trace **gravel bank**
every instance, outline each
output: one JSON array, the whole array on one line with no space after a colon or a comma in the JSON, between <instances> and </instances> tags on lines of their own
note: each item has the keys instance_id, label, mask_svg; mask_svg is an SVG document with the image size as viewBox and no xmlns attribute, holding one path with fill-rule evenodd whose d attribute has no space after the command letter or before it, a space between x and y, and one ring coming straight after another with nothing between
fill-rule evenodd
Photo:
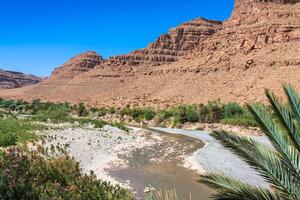
<instances>
[{"instance_id":1,"label":"gravel bank","mask_svg":"<svg viewBox=\"0 0 300 200\"><path fill-rule=\"evenodd\" d=\"M161 131L174 134L186 135L192 137L199 139L207 144L204 147L191 155L191 156L186 157L185 163L185 167L188 167L201 173L208 170L222 173L226 175L231 177L236 178L244 182L261 186L267 186L267 183L252 169L243 161L219 144L208 132L198 131L194 131L178 129L162 128L152 128L155 130ZM263 136L252 136L257 140L265 144L269 144L268 139Z\"/></svg>"},{"instance_id":2,"label":"gravel bank","mask_svg":"<svg viewBox=\"0 0 300 200\"><path fill-rule=\"evenodd\" d=\"M39 133L47 137L44 146L49 149L54 146L65 147L70 156L74 157L80 164L80 166L85 173L89 173L93 171L97 177L102 180L109 181L114 184L119 184L118 182L107 174L106 169L117 167L119 168L126 167L127 164L125 160L119 158L119 155L126 154L135 149L139 149L148 146L152 146L156 141L150 137L148 137L146 132L140 129L134 128L128 133L117 128L109 126L105 126L101 129L93 128L93 126L77 127L70 124L59 125L59 129L53 130L47 130Z\"/></svg>"}]
</instances>

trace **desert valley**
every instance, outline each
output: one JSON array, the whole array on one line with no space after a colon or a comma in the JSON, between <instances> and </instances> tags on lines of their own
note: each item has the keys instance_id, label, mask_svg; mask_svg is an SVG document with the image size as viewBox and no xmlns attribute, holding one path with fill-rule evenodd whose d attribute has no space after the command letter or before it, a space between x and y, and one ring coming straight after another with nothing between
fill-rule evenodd
<instances>
[{"instance_id":1,"label":"desert valley","mask_svg":"<svg viewBox=\"0 0 300 200\"><path fill-rule=\"evenodd\" d=\"M236 0L230 19L220 21L199 17L174 27L143 49L138 49L128 54L105 58L93 50L75 56L54 70L49 77L43 78L12 71L0 70L0 199L88 199L119 200L144 199L155 200L199 199L292 200L300 200L300 98L298 94L300 85L300 0Z\"/></svg>"}]
</instances>

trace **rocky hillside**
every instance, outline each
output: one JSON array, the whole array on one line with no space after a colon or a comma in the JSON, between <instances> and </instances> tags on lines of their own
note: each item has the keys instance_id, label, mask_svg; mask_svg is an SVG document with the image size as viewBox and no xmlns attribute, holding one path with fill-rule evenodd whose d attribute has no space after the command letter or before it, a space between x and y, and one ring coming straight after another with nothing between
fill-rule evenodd
<instances>
[{"instance_id":1,"label":"rocky hillside","mask_svg":"<svg viewBox=\"0 0 300 200\"><path fill-rule=\"evenodd\" d=\"M236 101L240 102L257 101L265 101L264 94L264 88L270 88L282 94L281 85L285 83L292 83L300 91L300 0L237 0L231 18L223 22L212 21L200 18L190 21L170 30L169 34L163 35L145 49L137 50L127 55L116 56L107 60L99 59L88 67L78 68L69 66L77 66L72 64L55 71L49 79L32 87L3 92L1 96L12 98L24 98L30 100L36 98L53 101L66 101L75 102L84 101L95 106L114 106L121 107L127 104L166 106L182 103L202 103L219 98L223 101ZM91 62L79 57L78 63ZM85 63L79 66L87 66Z\"/></svg>"},{"instance_id":2,"label":"rocky hillside","mask_svg":"<svg viewBox=\"0 0 300 200\"><path fill-rule=\"evenodd\" d=\"M18 72L11 71L7 71L0 69L0 90L5 89L10 89L15 88L22 87L38 83L42 81L42 79L38 77L32 75L28 75Z\"/></svg>"},{"instance_id":3,"label":"rocky hillside","mask_svg":"<svg viewBox=\"0 0 300 200\"><path fill-rule=\"evenodd\" d=\"M218 21L207 20L203 18L199 18L182 24L177 27L170 30L168 34L164 34L158 38L155 42L151 43L147 48L135 51L127 55L116 56L109 59L109 64L120 65L130 65L134 66L139 65L159 65L169 63L176 61L181 57L189 53L196 48L201 42L221 29L223 23Z\"/></svg>"},{"instance_id":4,"label":"rocky hillside","mask_svg":"<svg viewBox=\"0 0 300 200\"><path fill-rule=\"evenodd\" d=\"M51 80L60 79L71 79L81 74L90 70L96 66L99 65L105 61L102 57L95 52L91 51L89 51L81 54L72 58L67 62L60 67L55 69L49 79Z\"/></svg>"}]
</instances>

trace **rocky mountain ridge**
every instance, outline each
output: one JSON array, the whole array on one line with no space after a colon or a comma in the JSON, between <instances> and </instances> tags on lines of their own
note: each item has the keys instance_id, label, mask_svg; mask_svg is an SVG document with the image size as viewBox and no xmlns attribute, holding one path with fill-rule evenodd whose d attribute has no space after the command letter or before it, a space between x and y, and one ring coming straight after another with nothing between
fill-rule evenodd
<instances>
[{"instance_id":1,"label":"rocky mountain ridge","mask_svg":"<svg viewBox=\"0 0 300 200\"><path fill-rule=\"evenodd\" d=\"M36 84L42 81L42 78L31 75L24 74L19 72L11 71L6 71L2 69L0 69L0 90L5 89L9 89L27 86L29 85Z\"/></svg>"},{"instance_id":2,"label":"rocky mountain ridge","mask_svg":"<svg viewBox=\"0 0 300 200\"><path fill-rule=\"evenodd\" d=\"M37 85L30 87L3 93L3 97L28 99L39 98L45 100L78 102L83 101L95 106L113 106L120 107L130 104L144 106L148 105L161 106L167 106L184 103L202 103L219 98L223 101L235 101L239 102L258 101L265 101L264 94L264 88L270 88L282 95L281 85L285 83L292 83L300 91L300 84L298 80L300 76L300 19L300 0L237 0L231 17L223 22L212 21L201 18L190 21L170 30L169 34L163 35L144 49L138 50L126 55L117 56L104 60L93 54L93 62L88 61L89 65L78 71L78 62L85 66L86 59L79 56L77 61L70 65L64 66L55 71L49 79ZM68 76L67 82L64 77ZM52 77L56 77L54 82Z\"/></svg>"}]
</instances>

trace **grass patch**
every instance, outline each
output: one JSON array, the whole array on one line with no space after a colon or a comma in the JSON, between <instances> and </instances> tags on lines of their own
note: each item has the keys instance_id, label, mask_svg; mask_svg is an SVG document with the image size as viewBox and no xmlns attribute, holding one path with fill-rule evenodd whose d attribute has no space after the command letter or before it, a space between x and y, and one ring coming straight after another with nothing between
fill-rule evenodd
<instances>
[{"instance_id":1,"label":"grass patch","mask_svg":"<svg viewBox=\"0 0 300 200\"><path fill-rule=\"evenodd\" d=\"M47 127L41 125L35 124L29 121L16 119L12 118L8 118L6 119L0 119L0 145L1 147L5 147L17 144L18 143L23 143L29 140L33 140L37 139L37 137L33 132L37 130L41 130Z\"/></svg>"},{"instance_id":2,"label":"grass patch","mask_svg":"<svg viewBox=\"0 0 300 200\"><path fill-rule=\"evenodd\" d=\"M257 127L258 125L256 121L255 121L253 117L241 116L243 117L235 117L222 119L221 122L223 124L234 125L248 127Z\"/></svg>"}]
</instances>

